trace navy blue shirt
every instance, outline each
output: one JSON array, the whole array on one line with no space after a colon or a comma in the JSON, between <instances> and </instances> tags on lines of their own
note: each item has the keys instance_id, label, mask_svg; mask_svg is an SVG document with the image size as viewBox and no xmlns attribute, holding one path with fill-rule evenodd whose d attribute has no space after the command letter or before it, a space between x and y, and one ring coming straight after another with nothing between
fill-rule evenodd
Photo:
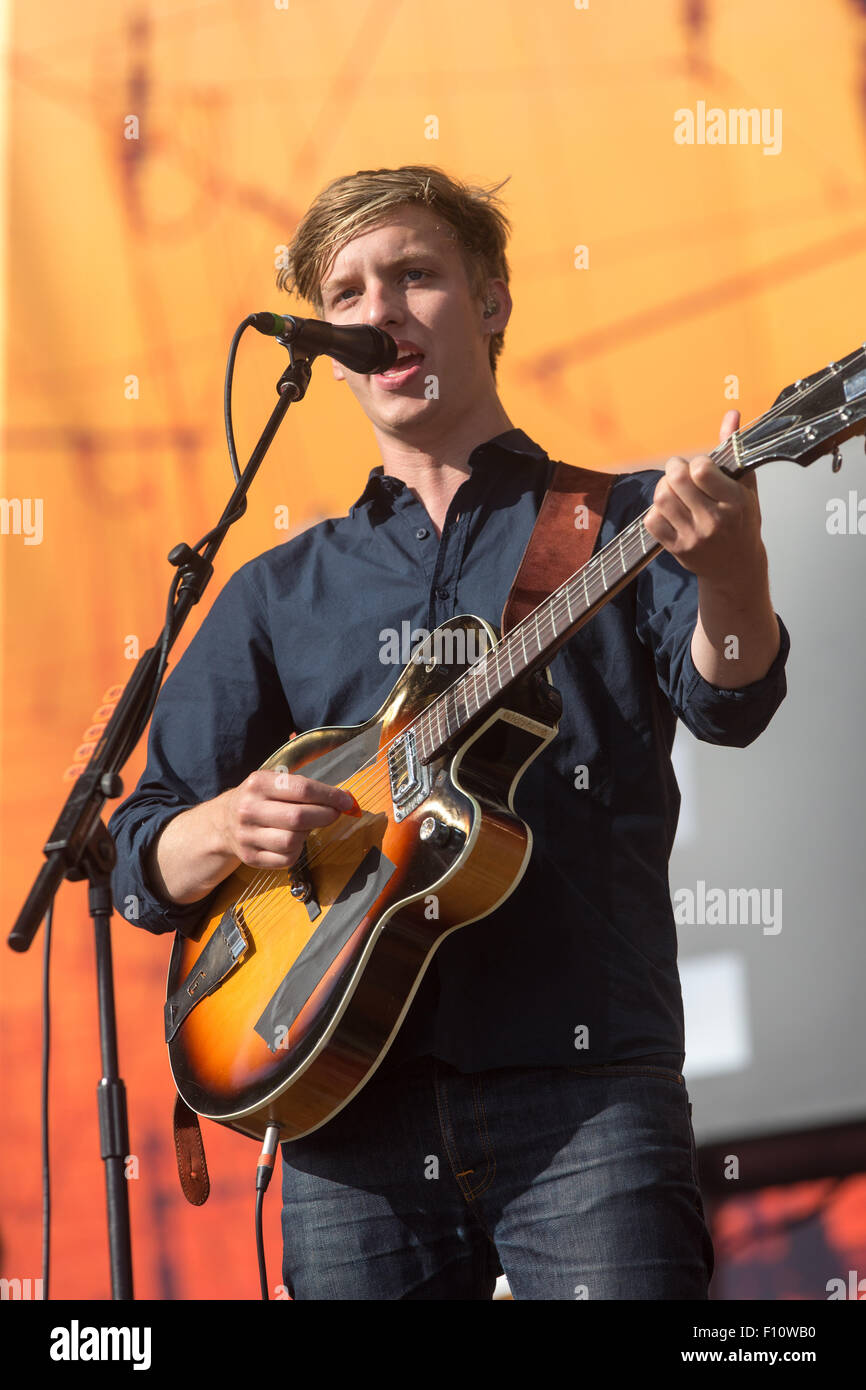
<instances>
[{"instance_id":1,"label":"navy blue shirt","mask_svg":"<svg viewBox=\"0 0 866 1390\"><path fill-rule=\"evenodd\" d=\"M520 885L493 913L450 934L435 954L385 1064L430 1053L466 1072L508 1065L573 1065L642 1059L683 1066L683 1014L667 868L681 802L670 758L677 716L701 740L743 748L764 730L785 694L789 636L779 619L781 647L766 676L739 690L717 689L696 671L689 648L697 617L697 580L664 551L555 654L549 673L564 702L559 734L527 768L514 794L514 808L534 832L533 854ZM476 614L496 628L555 464L518 428L473 449L468 476L451 500L440 539L425 508L409 487L377 466L347 516L324 521L244 565L225 585L161 693L151 721L147 766L138 785L109 820L119 853L112 887L121 914L136 900L139 925L155 932L193 930L208 904L177 905L159 898L144 870L146 851L171 817L241 782L297 730L362 723L379 708L408 660L402 637L461 613ZM660 473L655 470L618 475L612 486L596 550L647 509Z\"/></svg>"}]
</instances>

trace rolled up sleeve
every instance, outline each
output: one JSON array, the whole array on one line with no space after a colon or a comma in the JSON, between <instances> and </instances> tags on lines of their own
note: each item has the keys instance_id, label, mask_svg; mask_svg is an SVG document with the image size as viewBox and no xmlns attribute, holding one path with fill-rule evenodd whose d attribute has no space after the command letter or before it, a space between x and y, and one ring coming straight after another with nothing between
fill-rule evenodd
<instances>
[{"instance_id":1,"label":"rolled up sleeve","mask_svg":"<svg viewBox=\"0 0 866 1390\"><path fill-rule=\"evenodd\" d=\"M708 682L696 669L690 649L698 615L698 587L696 577L682 567L674 557L663 550L641 574L637 580L636 619L638 637L652 653L660 687L677 716L696 737L703 741L734 747L746 747L765 730L788 691L785 670L791 639L782 619L776 614L780 635L780 649L764 676L738 689L719 688Z\"/></svg>"}]
</instances>

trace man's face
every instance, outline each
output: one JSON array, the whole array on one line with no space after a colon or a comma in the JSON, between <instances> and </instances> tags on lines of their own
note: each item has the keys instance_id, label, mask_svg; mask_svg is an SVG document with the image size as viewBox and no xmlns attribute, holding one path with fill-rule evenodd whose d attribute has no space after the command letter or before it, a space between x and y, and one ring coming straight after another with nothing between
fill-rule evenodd
<instances>
[{"instance_id":1,"label":"man's face","mask_svg":"<svg viewBox=\"0 0 866 1390\"><path fill-rule=\"evenodd\" d=\"M490 296L500 306L494 315L484 318L484 303L472 295L465 266L451 228L428 208L408 206L397 209L381 223L344 244L324 274L322 286L322 318L337 325L373 324L395 339L401 352L414 354L404 367L385 376L358 374L333 362L334 377L346 381L376 429L397 438L424 438L431 426L438 431L496 393L489 361L490 330L504 328L512 306L507 287L501 280L490 281Z\"/></svg>"}]
</instances>

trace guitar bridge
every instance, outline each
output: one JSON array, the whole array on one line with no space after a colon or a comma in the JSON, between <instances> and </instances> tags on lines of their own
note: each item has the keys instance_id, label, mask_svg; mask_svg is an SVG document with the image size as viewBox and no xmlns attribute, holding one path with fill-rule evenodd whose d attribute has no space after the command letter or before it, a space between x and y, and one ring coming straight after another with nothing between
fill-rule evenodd
<instances>
[{"instance_id":1,"label":"guitar bridge","mask_svg":"<svg viewBox=\"0 0 866 1390\"><path fill-rule=\"evenodd\" d=\"M425 800L431 789L431 769L422 763L418 755L414 731L409 730L394 741L388 751L388 764L391 793L395 819L400 821Z\"/></svg>"}]
</instances>

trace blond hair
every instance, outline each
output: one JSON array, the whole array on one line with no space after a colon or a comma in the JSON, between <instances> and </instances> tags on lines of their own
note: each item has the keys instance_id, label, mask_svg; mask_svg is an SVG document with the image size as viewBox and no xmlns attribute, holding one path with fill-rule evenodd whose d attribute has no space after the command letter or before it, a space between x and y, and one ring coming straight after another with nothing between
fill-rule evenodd
<instances>
[{"instance_id":1,"label":"blond hair","mask_svg":"<svg viewBox=\"0 0 866 1390\"><path fill-rule=\"evenodd\" d=\"M316 197L300 223L289 246L285 266L278 271L277 287L293 290L323 316L322 277L339 250L354 237L386 219L392 211L416 202L435 210L452 231L463 259L472 295L487 302L489 280L496 278L510 282L506 248L511 226L495 195L508 179L489 188L458 182L434 166L409 165L394 169L364 170L332 180ZM493 375L504 344L504 330L490 333L490 362Z\"/></svg>"}]
</instances>

